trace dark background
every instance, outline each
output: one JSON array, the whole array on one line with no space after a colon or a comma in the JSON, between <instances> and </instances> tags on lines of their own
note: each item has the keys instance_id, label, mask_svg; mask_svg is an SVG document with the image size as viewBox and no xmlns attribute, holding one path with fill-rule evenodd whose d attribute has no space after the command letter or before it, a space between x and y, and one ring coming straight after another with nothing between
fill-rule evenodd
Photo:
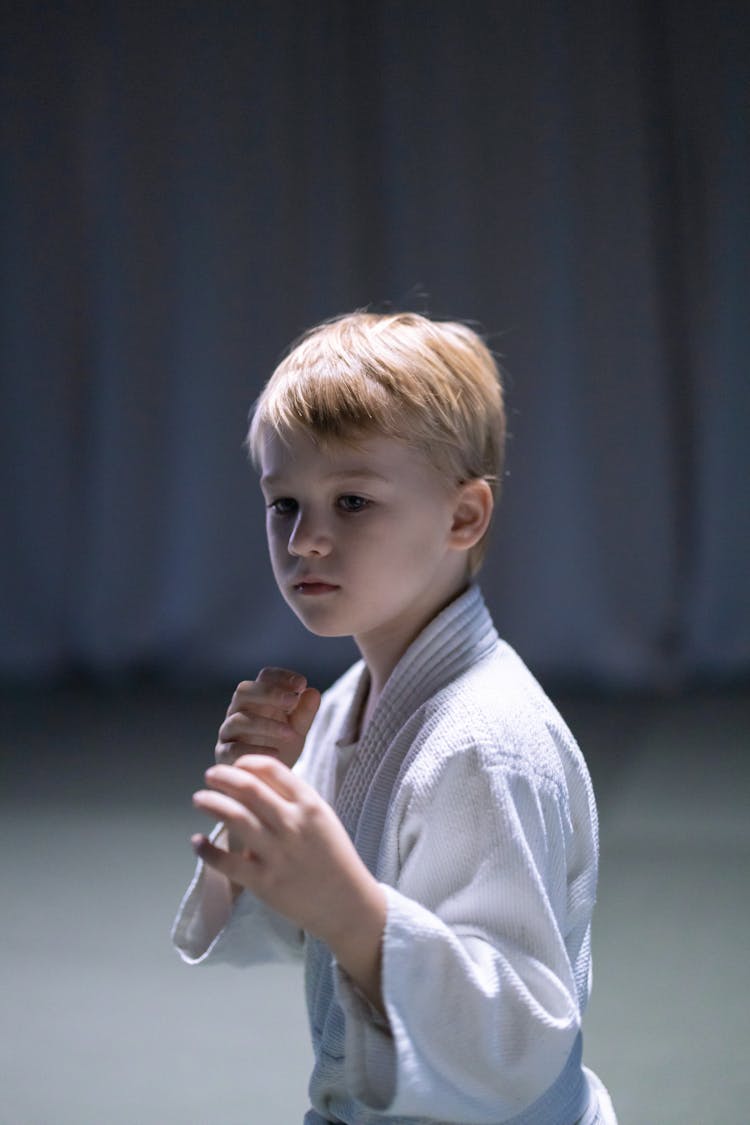
<instances>
[{"instance_id":1,"label":"dark background","mask_svg":"<svg viewBox=\"0 0 750 1125\"><path fill-rule=\"evenodd\" d=\"M5 4L2 10L2 215L0 674L10 678L151 671L196 680L252 676L260 663L292 662L323 682L351 658L350 646L307 638L272 589L254 480L241 448L248 408L284 348L305 326L357 306L406 307L480 323L505 365L511 434L505 496L483 584L501 631L545 678L600 686L657 689L743 678L750 670L750 442L750 332L749 17L746 3L622 2L415 3Z\"/></svg>"},{"instance_id":2,"label":"dark background","mask_svg":"<svg viewBox=\"0 0 750 1125\"><path fill-rule=\"evenodd\" d=\"M234 683L268 662L295 666L322 688L353 656L352 644L308 637L273 589L255 480L241 450L248 409L285 346L309 324L356 307L404 307L479 322L505 366L511 436L503 502L482 583L499 627L550 689L586 753L602 820L600 896L594 919L594 992L584 1025L587 1059L611 1089L621 1125L745 1125L749 1100L747 972L750 747L750 315L750 9L747 4L620 0L566 2L4 3L0 0L0 887L0 1077L2 1125L291 1125L302 1117L310 1056L297 971L188 972L170 950L168 928L192 869L189 833L207 826L190 809Z\"/></svg>"}]
</instances>

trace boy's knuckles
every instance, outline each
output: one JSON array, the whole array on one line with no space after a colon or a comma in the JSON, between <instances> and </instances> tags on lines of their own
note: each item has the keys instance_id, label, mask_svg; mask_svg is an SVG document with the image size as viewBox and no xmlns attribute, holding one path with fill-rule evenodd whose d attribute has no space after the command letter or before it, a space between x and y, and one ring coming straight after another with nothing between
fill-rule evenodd
<instances>
[{"instance_id":1,"label":"boy's knuckles","mask_svg":"<svg viewBox=\"0 0 750 1125\"><path fill-rule=\"evenodd\" d=\"M236 712L224 720L219 730L219 741L227 741L244 742L250 745L257 745L260 741L283 742L294 741L296 737L295 733L289 725L269 716Z\"/></svg>"},{"instance_id":2,"label":"boy's knuckles","mask_svg":"<svg viewBox=\"0 0 750 1125\"><path fill-rule=\"evenodd\" d=\"M253 707L274 702L283 695L285 689L283 685L277 685L273 682L258 681L244 681L238 685L233 694L226 714L248 707Z\"/></svg>"},{"instance_id":3,"label":"boy's knuckles","mask_svg":"<svg viewBox=\"0 0 750 1125\"><path fill-rule=\"evenodd\" d=\"M231 720L232 716L228 716L221 724L218 731L218 742L227 742L232 741L232 731Z\"/></svg>"},{"instance_id":4,"label":"boy's knuckles","mask_svg":"<svg viewBox=\"0 0 750 1125\"><path fill-rule=\"evenodd\" d=\"M288 671L274 666L264 666L258 673L256 677L258 681L265 682L287 678L293 674Z\"/></svg>"},{"instance_id":5,"label":"boy's knuckles","mask_svg":"<svg viewBox=\"0 0 750 1125\"><path fill-rule=\"evenodd\" d=\"M238 741L218 741L215 751L215 759L218 764L231 765L235 764L240 757L248 753L248 746ZM252 749L256 753L269 753L274 754L277 752L269 747L257 746Z\"/></svg>"},{"instance_id":6,"label":"boy's knuckles","mask_svg":"<svg viewBox=\"0 0 750 1125\"><path fill-rule=\"evenodd\" d=\"M299 677L295 674L284 672L280 678L270 675L265 680L243 681L234 692L226 712L226 720L235 714L245 715L249 718L261 716L283 720L297 708L306 683L303 677Z\"/></svg>"},{"instance_id":7,"label":"boy's knuckles","mask_svg":"<svg viewBox=\"0 0 750 1125\"><path fill-rule=\"evenodd\" d=\"M278 810L276 815L275 832L277 836L282 841L281 850L286 853L289 849L294 850L300 837L300 823L292 808L287 807Z\"/></svg>"},{"instance_id":8,"label":"boy's knuckles","mask_svg":"<svg viewBox=\"0 0 750 1125\"><path fill-rule=\"evenodd\" d=\"M247 730L248 720L241 712L232 712L222 723L219 729L219 739L227 742L236 740Z\"/></svg>"},{"instance_id":9,"label":"boy's knuckles","mask_svg":"<svg viewBox=\"0 0 750 1125\"><path fill-rule=\"evenodd\" d=\"M216 743L215 752L215 759L218 764L231 764L234 760L236 753L233 743L229 743L222 741Z\"/></svg>"},{"instance_id":10,"label":"boy's knuckles","mask_svg":"<svg viewBox=\"0 0 750 1125\"><path fill-rule=\"evenodd\" d=\"M276 667L263 667L258 674L257 682L270 686L274 686L284 691L290 690L296 693L304 689L306 682L305 677L293 671Z\"/></svg>"},{"instance_id":11,"label":"boy's knuckles","mask_svg":"<svg viewBox=\"0 0 750 1125\"><path fill-rule=\"evenodd\" d=\"M239 701L251 693L254 686L254 681L243 681L238 684L233 693L227 713L231 713L239 705Z\"/></svg>"}]
</instances>

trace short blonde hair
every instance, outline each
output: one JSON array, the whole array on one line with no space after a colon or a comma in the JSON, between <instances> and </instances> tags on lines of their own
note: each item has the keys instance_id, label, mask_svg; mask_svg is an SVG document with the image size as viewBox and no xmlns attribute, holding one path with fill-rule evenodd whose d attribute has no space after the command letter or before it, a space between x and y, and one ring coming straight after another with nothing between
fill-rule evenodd
<instances>
[{"instance_id":1,"label":"short blonde hair","mask_svg":"<svg viewBox=\"0 0 750 1125\"><path fill-rule=\"evenodd\" d=\"M263 432L268 426L281 435L301 427L322 445L341 442L352 444L375 433L400 440L421 451L434 467L455 485L473 479L486 479L495 499L499 494L504 455L505 411L499 370L493 355L477 333L460 322L436 321L415 313L380 314L358 311L315 326L296 341L273 373L255 405L246 444L255 465L259 466ZM478 570L487 548L486 534L469 555L472 574Z\"/></svg>"}]
</instances>

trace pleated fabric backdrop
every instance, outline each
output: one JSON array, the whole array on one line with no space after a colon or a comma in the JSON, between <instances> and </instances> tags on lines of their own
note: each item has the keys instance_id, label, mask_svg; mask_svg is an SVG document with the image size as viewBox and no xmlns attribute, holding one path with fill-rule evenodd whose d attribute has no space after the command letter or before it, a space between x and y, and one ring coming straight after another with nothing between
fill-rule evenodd
<instances>
[{"instance_id":1,"label":"pleated fabric backdrop","mask_svg":"<svg viewBox=\"0 0 750 1125\"><path fill-rule=\"evenodd\" d=\"M750 36L747 4L616 0L536 3L346 2L317 3L5 3L0 37L2 294L0 305L2 546L0 550L0 674L36 678L79 669L102 674L143 667L179 677L251 676L261 663L289 663L324 683L352 657L350 642L322 642L305 634L276 595L265 556L261 504L241 447L249 406L287 343L309 324L356 307L405 307L480 323L505 365L511 435L505 492L483 585L502 632L543 675L603 685L657 688L750 672L750 372L750 163L749 144Z\"/></svg>"}]
</instances>

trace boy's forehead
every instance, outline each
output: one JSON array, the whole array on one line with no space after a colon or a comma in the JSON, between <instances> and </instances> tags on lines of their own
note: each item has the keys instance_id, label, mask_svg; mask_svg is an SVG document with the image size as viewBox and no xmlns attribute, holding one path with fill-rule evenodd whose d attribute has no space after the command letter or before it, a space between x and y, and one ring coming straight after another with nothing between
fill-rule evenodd
<instances>
[{"instance_id":1,"label":"boy's forehead","mask_svg":"<svg viewBox=\"0 0 750 1125\"><path fill-rule=\"evenodd\" d=\"M370 438L349 442L339 439L320 441L313 435L301 429L282 434L270 429L264 434L261 446L261 468L263 477L275 475L292 467L307 466L326 472L338 472L358 467L365 471L369 470L380 454L379 443Z\"/></svg>"},{"instance_id":2,"label":"boy's forehead","mask_svg":"<svg viewBox=\"0 0 750 1125\"><path fill-rule=\"evenodd\" d=\"M355 477L389 480L403 465L404 459L412 460L416 453L402 440L378 434L366 435L356 441L333 440L322 443L302 430L283 435L272 430L264 434L260 454L261 485L292 475L307 475L311 473L320 478Z\"/></svg>"}]
</instances>

